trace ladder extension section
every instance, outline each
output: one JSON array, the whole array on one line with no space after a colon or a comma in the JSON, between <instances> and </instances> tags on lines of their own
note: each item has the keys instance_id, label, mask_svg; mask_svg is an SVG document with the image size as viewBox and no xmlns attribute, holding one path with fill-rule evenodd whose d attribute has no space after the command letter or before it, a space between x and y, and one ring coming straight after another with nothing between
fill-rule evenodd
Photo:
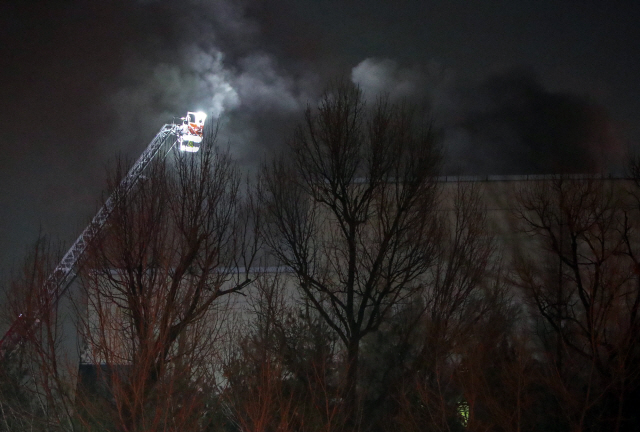
<instances>
[{"instance_id":1,"label":"ladder extension section","mask_svg":"<svg viewBox=\"0 0 640 432\"><path fill-rule=\"evenodd\" d=\"M136 183L143 172L169 138L177 134L179 125L165 124L144 151L140 157L100 209L89 224L83 231L63 257L61 261L48 278L45 284L48 298L53 300L39 306L43 308L48 304L54 306L67 290L74 278L73 270L91 242L104 226L115 205L116 199L126 195ZM19 342L22 333L18 331L20 326L27 330L34 324L38 323L40 313L46 312L40 309L35 317L30 317L20 314L0 341L0 360L4 357L5 352Z\"/></svg>"}]
</instances>

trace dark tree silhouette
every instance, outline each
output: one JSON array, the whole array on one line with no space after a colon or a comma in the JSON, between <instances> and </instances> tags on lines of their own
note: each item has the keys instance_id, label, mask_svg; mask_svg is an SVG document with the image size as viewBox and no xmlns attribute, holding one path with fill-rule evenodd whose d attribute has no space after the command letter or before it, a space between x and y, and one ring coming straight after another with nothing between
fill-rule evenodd
<instances>
[{"instance_id":1,"label":"dark tree silhouette","mask_svg":"<svg viewBox=\"0 0 640 432\"><path fill-rule=\"evenodd\" d=\"M520 229L532 236L516 263L517 284L523 289L532 307L545 354L550 360L549 385L561 403L563 420L578 430L632 430L637 427L637 406L640 374L639 316L640 294L638 273L638 209L630 198L635 191L629 182L592 178L573 179L560 177L531 183L520 190L518 215L521 222Z\"/></svg>"},{"instance_id":2,"label":"dark tree silhouette","mask_svg":"<svg viewBox=\"0 0 640 432\"><path fill-rule=\"evenodd\" d=\"M112 423L121 431L177 430L199 429L205 407L202 392L212 383L216 354L216 338L220 318L225 312L225 296L239 291L250 282L247 274L235 269L249 268L255 253L254 217L249 200L240 193L240 176L228 154L220 151L210 138L197 154L179 154L171 163L159 161L148 168L144 176L128 194L115 197L116 204L107 226L90 246L83 264L82 283L87 304L86 320L81 323L86 346L85 361L98 366L96 373L109 387L101 410L110 412Z\"/></svg>"},{"instance_id":3,"label":"dark tree silhouette","mask_svg":"<svg viewBox=\"0 0 640 432\"><path fill-rule=\"evenodd\" d=\"M436 249L441 237L441 221L436 215L438 189L435 177L441 157L433 132L428 125L416 124L413 113L404 107L393 105L382 97L369 109L365 105L362 93L357 87L342 83L327 91L316 109L307 108L304 123L298 127L290 141L291 158L274 161L262 171L260 196L267 217L266 242L275 256L295 273L300 290L344 344L346 351L346 389L344 400L352 413L356 407L358 367L361 339L380 327L398 304L407 300L424 286L424 276L437 257Z\"/></svg>"}]
</instances>

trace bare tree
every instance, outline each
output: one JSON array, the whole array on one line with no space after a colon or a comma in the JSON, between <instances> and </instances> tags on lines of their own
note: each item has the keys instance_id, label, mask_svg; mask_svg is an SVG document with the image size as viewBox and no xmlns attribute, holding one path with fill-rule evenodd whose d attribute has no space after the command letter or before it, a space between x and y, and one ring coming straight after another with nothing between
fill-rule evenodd
<instances>
[{"instance_id":1,"label":"bare tree","mask_svg":"<svg viewBox=\"0 0 640 432\"><path fill-rule=\"evenodd\" d=\"M637 267L637 231L638 209L629 205L629 183L608 181L604 179L573 179L558 177L552 180L536 182L520 190L518 214L521 222L520 229L531 237L516 263L517 284L522 287L532 307L545 353L552 361L552 368L547 375L557 397L561 398L567 421L577 430L605 428L611 430L630 430L634 428L634 410L631 406L638 398L640 350L638 342L640 294Z\"/></svg>"},{"instance_id":2,"label":"bare tree","mask_svg":"<svg viewBox=\"0 0 640 432\"><path fill-rule=\"evenodd\" d=\"M221 316L225 313L225 296L239 291L249 283L248 275L237 269L249 268L255 253L255 236L246 233L256 227L250 205L240 191L239 174L228 154L219 150L210 136L208 142L197 154L178 154L172 167L160 160L148 168L144 178L128 194L115 197L115 206L107 227L92 244L83 263L82 283L85 292L86 312L82 327L86 347L85 362L95 365L97 375L106 388L98 410L85 410L85 424L110 424L123 431L194 430L200 428L204 410L202 391L213 387L216 347ZM106 423L92 414L105 414L109 417ZM118 178L125 170L118 170L112 184L117 185Z\"/></svg>"},{"instance_id":3,"label":"bare tree","mask_svg":"<svg viewBox=\"0 0 640 432\"><path fill-rule=\"evenodd\" d=\"M63 325L70 326L67 307L52 299L46 283L60 256L47 238L41 235L28 252L21 267L13 274L8 286L4 317L17 326L13 329L19 337L19 344L7 344L0 360L2 364L0 371L0 430L74 430L74 403L77 360L73 353L66 352L69 348L69 340L64 344Z\"/></svg>"},{"instance_id":4,"label":"bare tree","mask_svg":"<svg viewBox=\"0 0 640 432\"><path fill-rule=\"evenodd\" d=\"M244 316L246 323L238 331L237 344L225 367L225 375L227 379L226 398L237 422L244 431L282 430L331 431L340 430L341 408L336 402L340 395L340 383L336 376L337 371L335 357L336 338L326 324L308 304L295 302L292 292L282 285L290 281L286 274L272 272L258 275L248 294L249 314Z\"/></svg>"},{"instance_id":5,"label":"bare tree","mask_svg":"<svg viewBox=\"0 0 640 432\"><path fill-rule=\"evenodd\" d=\"M437 247L437 258L428 272L425 287L408 307L394 315L377 335L383 337L384 343L379 342L369 349L379 353L387 353L388 361L376 364L386 383L379 392L378 402L369 412L380 412L380 402L385 401L387 406L380 414L381 418L387 417L385 429L401 427L403 431L421 430L427 427L433 430L460 430L463 426L461 407L466 406L469 425L473 425L474 402L480 398L471 381L486 373L487 364L480 361L481 355L490 356L498 352L500 344L513 326L515 318L506 289L500 278L501 260L488 224L483 195L478 184L456 183L445 185L446 200L439 206L446 219L442 226L444 235Z\"/></svg>"},{"instance_id":6,"label":"bare tree","mask_svg":"<svg viewBox=\"0 0 640 432\"><path fill-rule=\"evenodd\" d=\"M360 341L368 334L377 330L397 305L406 300L423 287L423 277L436 258L436 246L440 240L440 222L436 214L438 191L435 175L441 157L430 127L415 123L413 113L404 107L393 105L383 98L367 110L361 90L344 82L327 91L316 109L307 108L304 123L297 128L290 142L291 158L274 162L263 170L261 181L261 197L267 217L266 242L279 261L293 270L298 280L298 288L338 336L346 348L346 374L347 390L344 395L346 406L356 407Z\"/></svg>"}]
</instances>

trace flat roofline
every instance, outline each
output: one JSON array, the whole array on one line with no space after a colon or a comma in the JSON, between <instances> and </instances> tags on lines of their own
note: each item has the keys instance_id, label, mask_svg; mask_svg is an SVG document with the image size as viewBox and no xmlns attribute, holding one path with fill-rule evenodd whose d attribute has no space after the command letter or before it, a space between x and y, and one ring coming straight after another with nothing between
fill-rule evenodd
<instances>
[{"instance_id":1,"label":"flat roofline","mask_svg":"<svg viewBox=\"0 0 640 432\"><path fill-rule=\"evenodd\" d=\"M218 267L211 270L211 273L224 274L240 274L244 275L249 274L272 273L272 274L279 273L294 273L294 271L291 267L285 266L257 266L248 268L242 267ZM111 268L108 271L110 275L118 275L121 270L123 269ZM106 270L101 270L102 273Z\"/></svg>"},{"instance_id":2,"label":"flat roofline","mask_svg":"<svg viewBox=\"0 0 640 432\"><path fill-rule=\"evenodd\" d=\"M435 179L438 182L490 182L525 181L550 180L562 178L565 179L600 179L633 180L629 175L608 173L606 174L534 174L512 175L456 175L436 176ZM367 178L357 178L353 180L353 184L367 184ZM391 182L394 180L388 180Z\"/></svg>"},{"instance_id":3,"label":"flat roofline","mask_svg":"<svg viewBox=\"0 0 640 432\"><path fill-rule=\"evenodd\" d=\"M610 173L606 174L536 174L514 175L492 175L470 176L461 175L453 176L439 176L435 179L440 182L470 182L505 181L525 181L550 180L562 178L565 179L574 179L578 180L585 179L606 179L631 180L632 178L627 175L621 174L613 174Z\"/></svg>"}]
</instances>

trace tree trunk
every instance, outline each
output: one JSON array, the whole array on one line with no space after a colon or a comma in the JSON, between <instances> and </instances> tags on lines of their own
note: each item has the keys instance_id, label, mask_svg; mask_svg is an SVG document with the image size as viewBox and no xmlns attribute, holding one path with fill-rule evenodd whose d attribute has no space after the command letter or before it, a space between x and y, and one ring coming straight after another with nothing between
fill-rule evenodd
<instances>
[{"instance_id":1,"label":"tree trunk","mask_svg":"<svg viewBox=\"0 0 640 432\"><path fill-rule=\"evenodd\" d=\"M345 382L344 405L347 429L358 429L359 421L358 390L357 392L358 374L359 352L359 338L352 338L349 342L347 348L347 360Z\"/></svg>"}]
</instances>

